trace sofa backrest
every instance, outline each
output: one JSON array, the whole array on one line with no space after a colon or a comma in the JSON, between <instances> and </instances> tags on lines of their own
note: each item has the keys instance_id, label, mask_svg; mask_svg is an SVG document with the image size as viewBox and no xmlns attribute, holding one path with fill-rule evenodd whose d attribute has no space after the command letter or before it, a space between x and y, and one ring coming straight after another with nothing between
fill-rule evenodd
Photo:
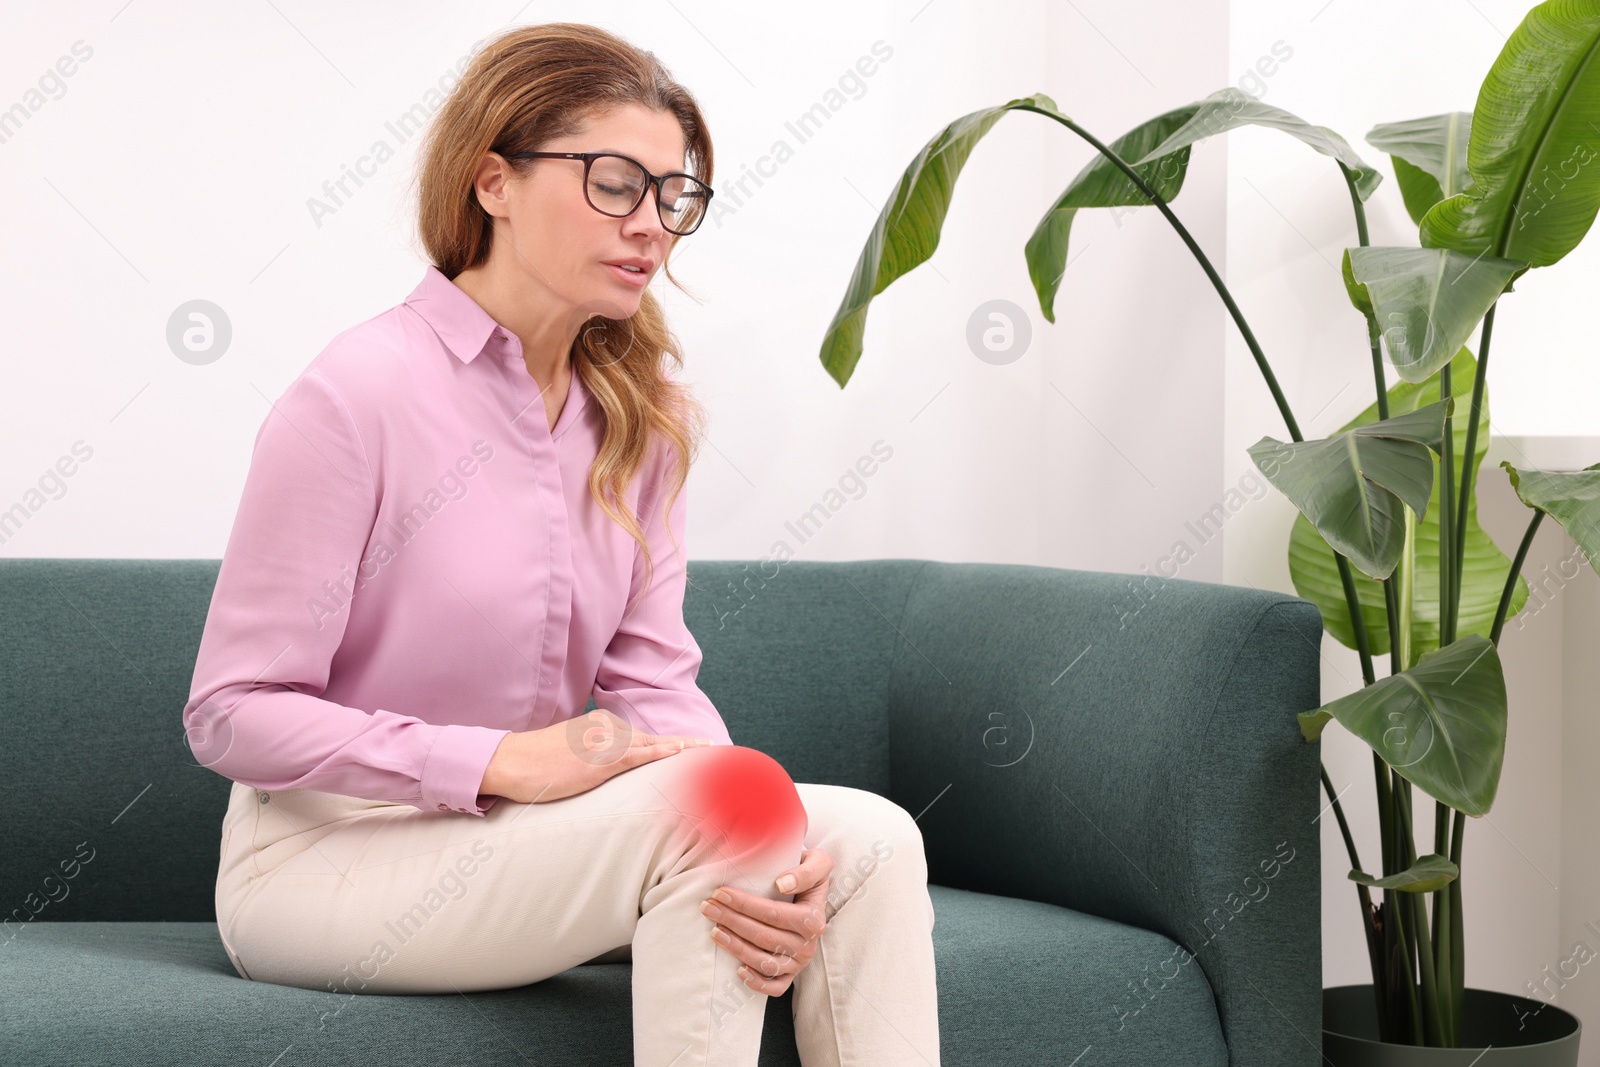
<instances>
[{"instance_id":1,"label":"sofa backrest","mask_svg":"<svg viewBox=\"0 0 1600 1067\"><path fill-rule=\"evenodd\" d=\"M1321 619L1314 604L1286 594L1203 582L1023 565L888 559L844 562L690 561L684 617L705 655L698 682L721 712L735 742L772 754L795 779L880 792L920 819L932 882L1055 903L1155 929L1173 925L1145 864L1129 865L1128 854L1183 856L1187 866L1204 863L1205 840L1277 842L1284 827L1315 810L1318 748L1302 741L1293 715L1319 704ZM220 560L16 559L0 563L0 801L8 847L0 872L0 921L212 920L220 828L231 784L190 752L181 717Z\"/></svg>"}]
</instances>

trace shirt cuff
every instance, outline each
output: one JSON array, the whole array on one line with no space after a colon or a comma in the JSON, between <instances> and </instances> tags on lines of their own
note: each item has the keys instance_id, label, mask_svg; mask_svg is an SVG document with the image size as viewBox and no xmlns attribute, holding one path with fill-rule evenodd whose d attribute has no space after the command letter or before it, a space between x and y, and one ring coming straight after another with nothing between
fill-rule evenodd
<instances>
[{"instance_id":1,"label":"shirt cuff","mask_svg":"<svg viewBox=\"0 0 1600 1067\"><path fill-rule=\"evenodd\" d=\"M497 798L479 791L485 771L502 739L509 734L509 730L457 724L443 725L425 760L421 778L422 810L454 811L482 816Z\"/></svg>"}]
</instances>

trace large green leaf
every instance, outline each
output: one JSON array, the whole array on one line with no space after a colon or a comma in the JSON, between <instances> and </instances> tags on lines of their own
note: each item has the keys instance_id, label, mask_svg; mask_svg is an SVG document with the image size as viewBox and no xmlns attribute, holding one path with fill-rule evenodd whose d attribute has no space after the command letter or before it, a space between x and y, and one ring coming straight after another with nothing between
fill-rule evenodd
<instances>
[{"instance_id":1,"label":"large green leaf","mask_svg":"<svg viewBox=\"0 0 1600 1067\"><path fill-rule=\"evenodd\" d=\"M1600 162L1592 145L1600 119L1600 4L1594 0L1549 0L1532 8L1506 42L1482 83L1473 113L1467 160L1473 189L1439 201L1420 222L1422 245L1454 249L1471 255L1491 254L1543 267L1555 263L1579 244L1600 210Z\"/></svg>"},{"instance_id":2,"label":"large green leaf","mask_svg":"<svg viewBox=\"0 0 1600 1067\"><path fill-rule=\"evenodd\" d=\"M1288 554L1290 574L1297 594L1318 604L1326 631L1352 650L1357 647L1333 551L1302 514L1293 523ZM1475 632L1488 637L1511 563L1477 521L1477 492L1469 500L1462 568L1457 636ZM1411 643L1413 657L1438 647L1440 634L1439 567L1441 486L1434 459L1435 478L1428 509L1416 528ZM1382 655L1391 651L1381 584L1357 571L1353 575L1371 654ZM1470 395L1476 374L1476 361L1469 349L1462 348L1452 362L1452 394L1461 400L1452 421L1452 453L1455 466L1465 453ZM1439 401L1441 384L1437 376L1422 384L1400 381L1387 391L1391 416ZM1489 445L1489 396L1485 388L1480 405L1475 466L1481 466ZM1342 427L1340 432L1377 421L1378 411L1376 401ZM1528 598L1527 582L1519 577L1510 608L1512 616L1522 609Z\"/></svg>"},{"instance_id":3,"label":"large green leaf","mask_svg":"<svg viewBox=\"0 0 1600 1067\"><path fill-rule=\"evenodd\" d=\"M1479 818L1491 809L1502 770L1508 713L1504 677L1495 646L1487 637L1472 633L1421 657L1410 669L1388 676L1298 718L1307 741L1317 741L1328 720L1334 719L1369 745L1392 768L1436 800L1467 815Z\"/></svg>"},{"instance_id":4,"label":"large green leaf","mask_svg":"<svg viewBox=\"0 0 1600 1067\"><path fill-rule=\"evenodd\" d=\"M1416 893L1434 892L1459 877L1459 867L1446 857L1435 852L1417 857L1412 865L1404 871L1385 877L1376 877L1354 868L1347 874L1351 880L1370 887Z\"/></svg>"},{"instance_id":5,"label":"large green leaf","mask_svg":"<svg viewBox=\"0 0 1600 1067\"><path fill-rule=\"evenodd\" d=\"M975 111L954 120L923 147L902 175L893 194L884 205L860 255L844 297L825 334L820 356L825 369L842 386L848 382L861 355L867 311L872 299L895 280L929 258L937 247L956 181L973 148L1004 114L1020 107L1035 108L1059 115L1053 100L1042 93Z\"/></svg>"},{"instance_id":6,"label":"large green leaf","mask_svg":"<svg viewBox=\"0 0 1600 1067\"><path fill-rule=\"evenodd\" d=\"M1284 131L1352 168L1361 198L1366 199L1381 180L1381 174L1361 160L1343 139L1328 128L1313 126L1284 110L1264 104L1236 87L1226 87L1205 98L1145 121L1107 146L1130 166L1167 202L1180 194L1193 143L1239 126L1258 125ZM1068 260L1068 239L1075 214L1079 209L1147 205L1150 198L1105 156L1098 154L1080 171L1038 223L1025 248L1029 271L1045 318L1054 323L1054 300Z\"/></svg>"},{"instance_id":7,"label":"large green leaf","mask_svg":"<svg viewBox=\"0 0 1600 1067\"><path fill-rule=\"evenodd\" d=\"M1137 165L1149 162L1205 139L1241 126L1253 125L1276 129L1289 134L1316 150L1337 160L1350 169L1357 193L1363 201L1369 198L1382 180L1381 172L1364 162L1340 135L1328 128L1309 124L1291 113L1265 103L1236 87L1229 86L1210 94L1199 102L1192 117L1182 126L1136 161L1128 161Z\"/></svg>"},{"instance_id":8,"label":"large green leaf","mask_svg":"<svg viewBox=\"0 0 1600 1067\"><path fill-rule=\"evenodd\" d=\"M1545 512L1561 525L1582 550L1591 566L1600 574L1600 463L1574 472L1544 471L1514 467L1508 460L1499 464L1507 470L1514 489L1525 504ZM1507 618L1515 615L1520 606L1514 604Z\"/></svg>"},{"instance_id":9,"label":"large green leaf","mask_svg":"<svg viewBox=\"0 0 1600 1067\"><path fill-rule=\"evenodd\" d=\"M1361 571L1375 578L1391 574L1403 551L1405 506L1421 514L1428 510L1434 470L1433 451L1441 447L1444 419L1455 403L1453 398L1347 430L1327 439L1284 443L1265 436L1248 450L1267 480L1287 496L1320 533Z\"/></svg>"},{"instance_id":10,"label":"large green leaf","mask_svg":"<svg viewBox=\"0 0 1600 1067\"><path fill-rule=\"evenodd\" d=\"M1151 199L1105 156L1096 151L1093 159L1080 171L1039 222L1024 247L1029 274L1039 299L1042 312L1047 321L1055 322L1054 299L1067 265L1070 230L1077 211L1084 208L1148 205ZM1151 119L1107 145L1123 161L1142 155L1190 119L1200 104L1190 104ZM1135 166L1134 170L1166 201L1174 200L1183 186L1190 149L1185 146L1172 153Z\"/></svg>"},{"instance_id":11,"label":"large green leaf","mask_svg":"<svg viewBox=\"0 0 1600 1067\"><path fill-rule=\"evenodd\" d=\"M1471 191L1471 181L1467 166L1467 151L1472 115L1468 112L1453 112L1426 117L1377 125L1366 135L1366 142L1390 154L1404 203L1414 222L1419 224L1427 211L1439 201L1458 193Z\"/></svg>"},{"instance_id":12,"label":"large green leaf","mask_svg":"<svg viewBox=\"0 0 1600 1067\"><path fill-rule=\"evenodd\" d=\"M1341 269L1351 301L1378 324L1382 348L1401 379L1421 383L1432 376L1462 348L1482 318L1526 263L1487 255L1474 257L1448 249L1397 247L1347 247Z\"/></svg>"}]
</instances>

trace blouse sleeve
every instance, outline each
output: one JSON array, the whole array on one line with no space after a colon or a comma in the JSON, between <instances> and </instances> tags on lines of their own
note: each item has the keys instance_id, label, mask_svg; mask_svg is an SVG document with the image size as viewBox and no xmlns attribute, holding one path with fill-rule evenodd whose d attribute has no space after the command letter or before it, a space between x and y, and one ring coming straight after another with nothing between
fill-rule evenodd
<instances>
[{"instance_id":1,"label":"blouse sleeve","mask_svg":"<svg viewBox=\"0 0 1600 1067\"><path fill-rule=\"evenodd\" d=\"M696 683L703 654L684 621L683 608L686 585L686 529L687 484L678 492L668 517L672 541L652 505L650 517L642 519L653 565L651 587L640 597L644 568L643 551L635 545L635 564L629 597L630 606L601 659L592 696L597 707L608 710L650 734L707 738L719 745L733 744L720 713ZM658 504L669 490L658 475L640 498L653 497Z\"/></svg>"},{"instance_id":2,"label":"blouse sleeve","mask_svg":"<svg viewBox=\"0 0 1600 1067\"><path fill-rule=\"evenodd\" d=\"M350 612L326 610L329 602L345 607L376 517L377 499L373 474L352 416L336 389L312 369L290 385L258 430L247 478L209 607L183 718L189 745L200 763L235 781L263 790L304 788L480 815L499 798L478 793L484 770L507 729L434 723L392 710L355 708L322 698Z\"/></svg>"}]
</instances>

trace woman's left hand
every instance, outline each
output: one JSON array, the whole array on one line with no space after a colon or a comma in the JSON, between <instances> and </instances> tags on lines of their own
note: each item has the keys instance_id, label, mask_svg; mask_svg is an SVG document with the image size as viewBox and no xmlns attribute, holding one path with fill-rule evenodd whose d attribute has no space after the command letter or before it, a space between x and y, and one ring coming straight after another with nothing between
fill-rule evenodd
<instances>
[{"instance_id":1,"label":"woman's left hand","mask_svg":"<svg viewBox=\"0 0 1600 1067\"><path fill-rule=\"evenodd\" d=\"M825 905L834 862L827 852L818 847L803 850L799 865L779 874L774 886L781 892L795 894L794 903L771 899L731 886L721 886L702 907L702 913L714 921L713 932L721 931L729 940L715 942L745 964L737 973L750 988L770 996L779 996L788 989L795 975L811 961L826 923Z\"/></svg>"}]
</instances>

